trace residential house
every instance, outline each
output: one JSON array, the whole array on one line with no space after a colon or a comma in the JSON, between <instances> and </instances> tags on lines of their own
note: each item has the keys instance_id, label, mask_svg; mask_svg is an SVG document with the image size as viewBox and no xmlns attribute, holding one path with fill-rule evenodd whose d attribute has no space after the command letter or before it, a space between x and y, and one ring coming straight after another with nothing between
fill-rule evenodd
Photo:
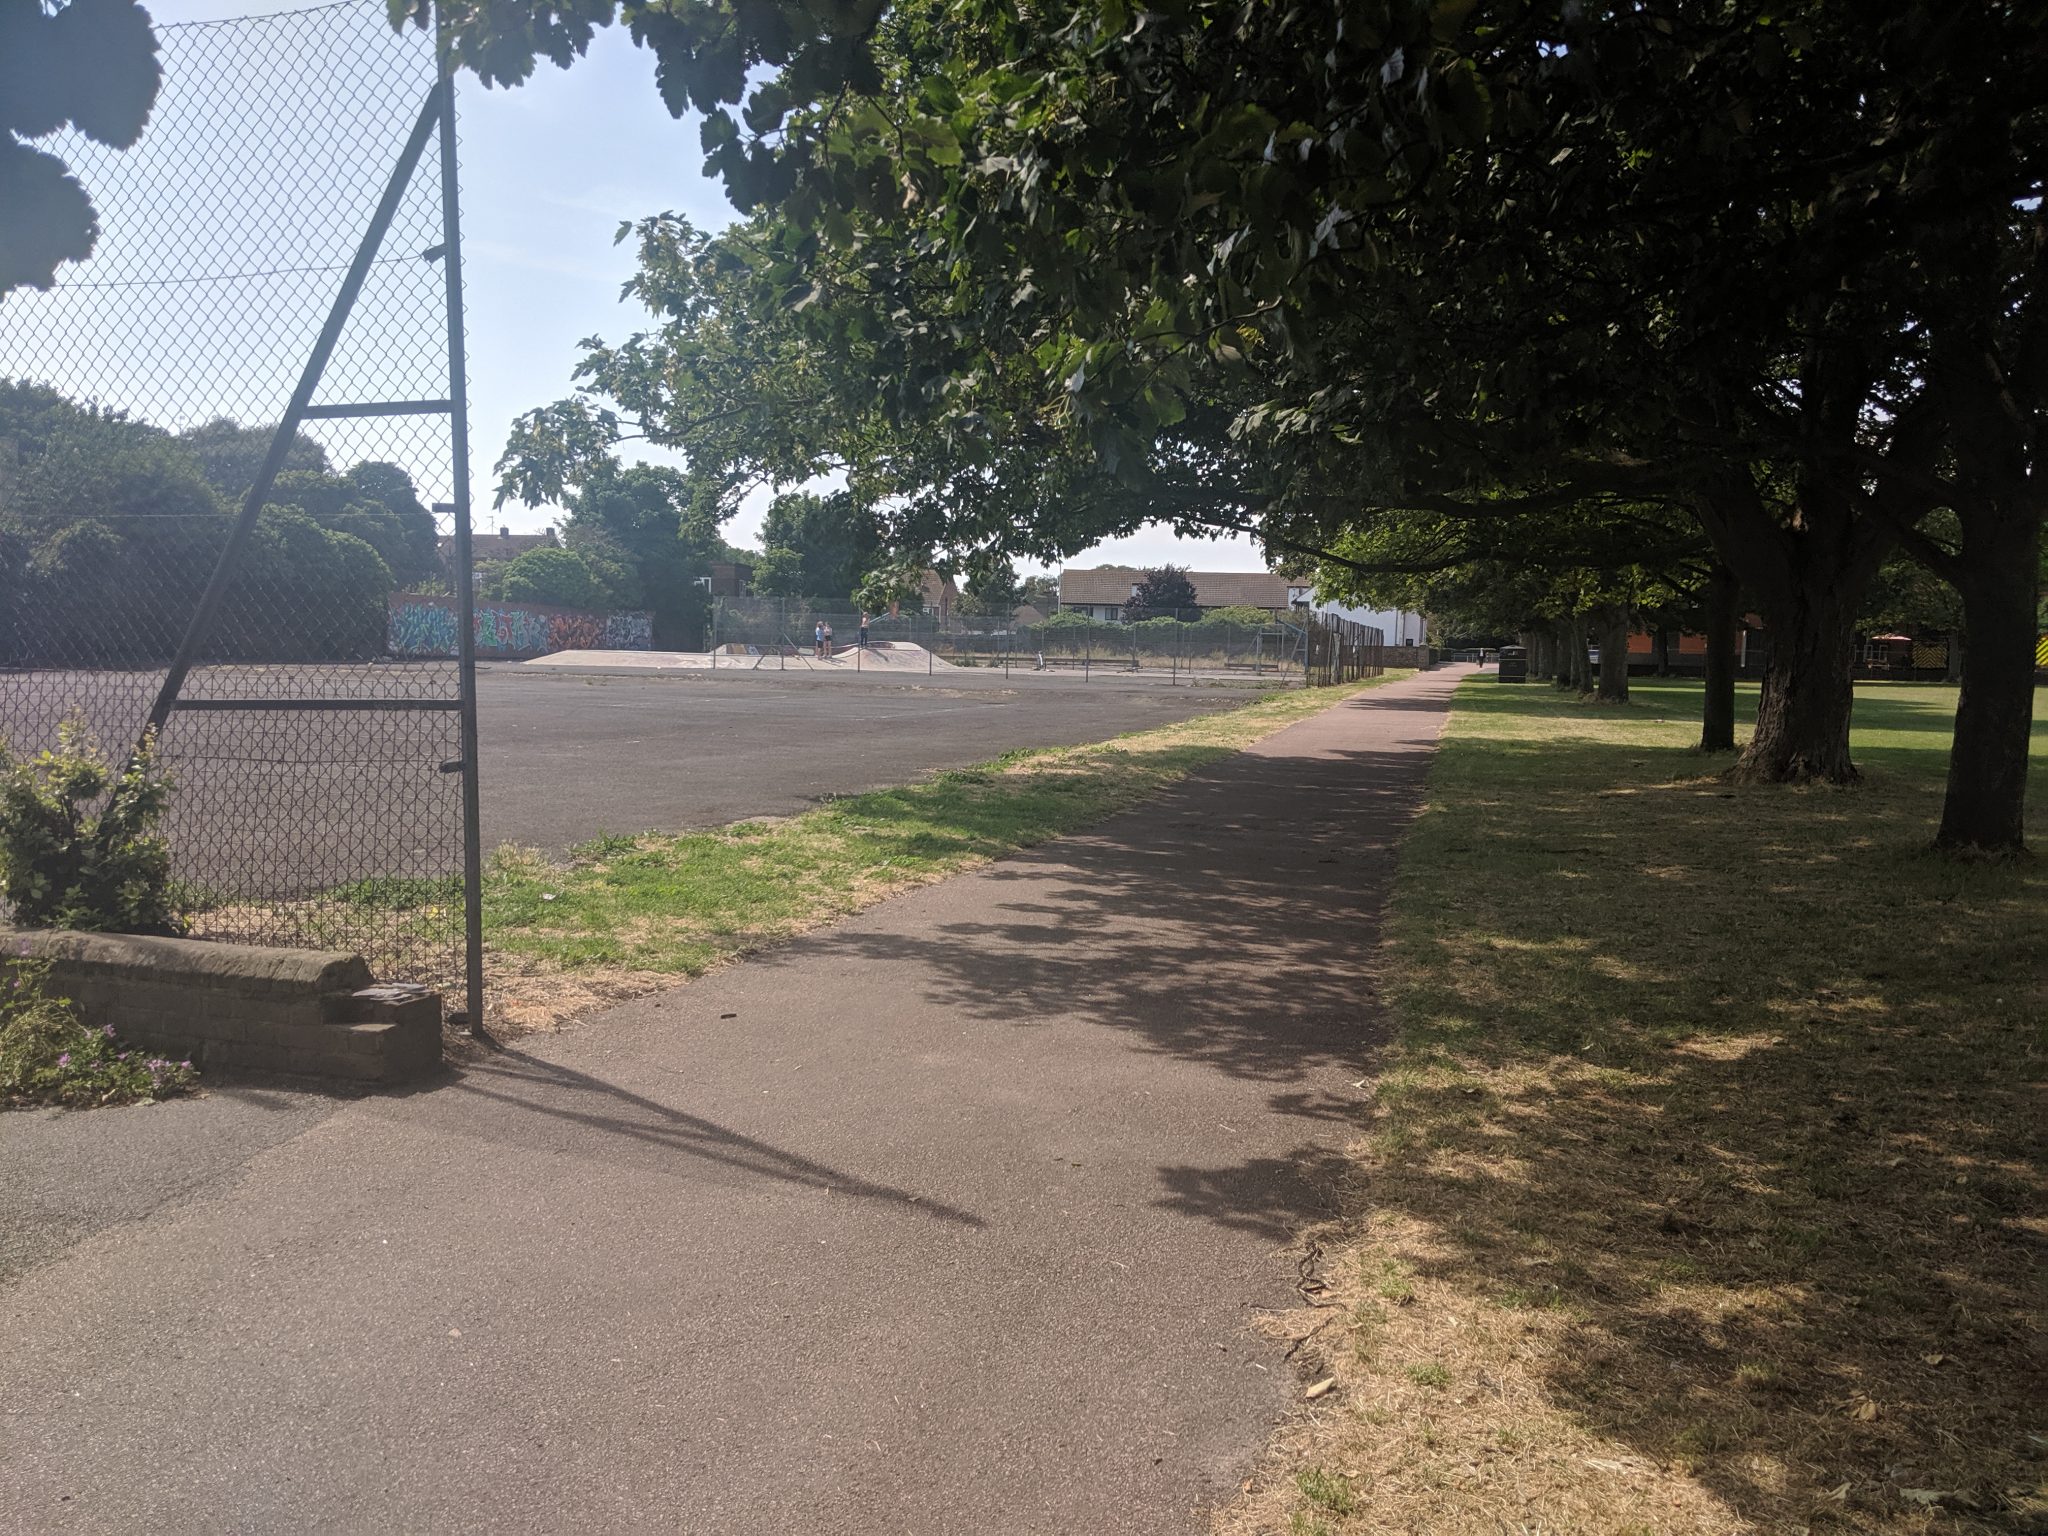
<instances>
[{"instance_id":1,"label":"residential house","mask_svg":"<svg viewBox=\"0 0 2048 1536\"><path fill-rule=\"evenodd\" d=\"M957 609L961 595L954 578L929 569L924 574L922 585L923 610L943 622L953 617Z\"/></svg>"},{"instance_id":2,"label":"residential house","mask_svg":"<svg viewBox=\"0 0 2048 1536\"><path fill-rule=\"evenodd\" d=\"M1294 608L1317 614L1325 614L1354 623L1380 630L1384 644L1402 646L1426 644L1426 623L1423 615L1400 610L1363 607L1315 598L1313 585L1296 584L1289 587L1290 601Z\"/></svg>"},{"instance_id":3,"label":"residential house","mask_svg":"<svg viewBox=\"0 0 2048 1536\"><path fill-rule=\"evenodd\" d=\"M496 534L473 530L471 539L472 571L479 580L487 568L505 565L533 549L561 547L556 528L551 526L538 533L516 534L502 525ZM444 570L452 573L455 568L455 537L451 533L438 537L438 548Z\"/></svg>"},{"instance_id":4,"label":"residential house","mask_svg":"<svg viewBox=\"0 0 2048 1536\"><path fill-rule=\"evenodd\" d=\"M754 569L752 565L740 562L716 561L708 565L708 592L710 596L733 598L745 596L750 592Z\"/></svg>"}]
</instances>

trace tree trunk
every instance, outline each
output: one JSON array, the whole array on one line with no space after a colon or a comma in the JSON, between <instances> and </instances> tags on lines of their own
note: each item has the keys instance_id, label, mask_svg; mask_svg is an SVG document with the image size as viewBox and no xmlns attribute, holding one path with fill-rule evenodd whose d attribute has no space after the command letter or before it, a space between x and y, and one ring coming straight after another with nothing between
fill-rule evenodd
<instances>
[{"instance_id":1,"label":"tree trunk","mask_svg":"<svg viewBox=\"0 0 2048 1536\"><path fill-rule=\"evenodd\" d=\"M1560 618L1556 623L1556 675L1549 679L1556 688L1577 688L1585 675L1585 643L1579 639L1579 621L1575 618ZM1578 661L1573 663L1573 651L1577 651Z\"/></svg>"},{"instance_id":2,"label":"tree trunk","mask_svg":"<svg viewBox=\"0 0 2048 1536\"><path fill-rule=\"evenodd\" d=\"M1587 615L1576 615L1572 624L1573 654L1573 680L1575 689L1582 697L1595 691L1596 680L1589 654L1592 638L1591 624Z\"/></svg>"},{"instance_id":3,"label":"tree trunk","mask_svg":"<svg viewBox=\"0 0 2048 1536\"><path fill-rule=\"evenodd\" d=\"M1629 698L1628 643L1632 627L1630 610L1626 604L1618 604L1604 610L1600 618L1601 650L1597 684L1597 697L1600 702L1626 704Z\"/></svg>"},{"instance_id":4,"label":"tree trunk","mask_svg":"<svg viewBox=\"0 0 2048 1536\"><path fill-rule=\"evenodd\" d=\"M1855 781L1849 743L1854 618L1893 534L1872 508L1870 497L1832 467L1805 465L1794 505L1768 504L1747 472L1717 478L1695 506L1718 554L1760 603L1769 650L1756 726L1733 771L1737 777L1759 782ZM1814 409L1837 428L1851 420L1865 395L1854 387L1828 404L1817 384Z\"/></svg>"},{"instance_id":5,"label":"tree trunk","mask_svg":"<svg viewBox=\"0 0 2048 1536\"><path fill-rule=\"evenodd\" d=\"M1737 667L1738 583L1732 571L1717 562L1708 578L1704 701L1700 751L1708 753L1735 751L1735 683Z\"/></svg>"},{"instance_id":6,"label":"tree trunk","mask_svg":"<svg viewBox=\"0 0 2048 1536\"><path fill-rule=\"evenodd\" d=\"M1948 634L1946 648L1946 666L1944 682L1950 684L1959 684L1962 679L1963 658L1966 652L1965 633L1959 629Z\"/></svg>"},{"instance_id":7,"label":"tree trunk","mask_svg":"<svg viewBox=\"0 0 2048 1536\"><path fill-rule=\"evenodd\" d=\"M1781 607L1765 614L1770 649L1754 731L1734 770L1739 778L1762 782L1854 782L1858 775L1850 756L1849 735L1853 696L1851 675L1856 599L1845 600L1842 587L1820 590L1805 585Z\"/></svg>"},{"instance_id":8,"label":"tree trunk","mask_svg":"<svg viewBox=\"0 0 2048 1536\"><path fill-rule=\"evenodd\" d=\"M1958 584L1970 643L1963 652L1959 695L1943 811L1935 845L1940 848L1985 853L2016 853L2024 850L2024 807L2032 724L2036 590L2041 533L2032 517L2018 516L1997 530L1993 549L1972 548L1970 567Z\"/></svg>"}]
</instances>

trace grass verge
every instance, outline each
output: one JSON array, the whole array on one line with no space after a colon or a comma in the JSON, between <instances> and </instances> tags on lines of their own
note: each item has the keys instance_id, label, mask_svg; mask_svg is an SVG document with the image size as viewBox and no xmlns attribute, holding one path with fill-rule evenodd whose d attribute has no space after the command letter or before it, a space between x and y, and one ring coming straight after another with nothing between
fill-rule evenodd
<instances>
[{"instance_id":1,"label":"grass verge","mask_svg":"<svg viewBox=\"0 0 2048 1536\"><path fill-rule=\"evenodd\" d=\"M1360 690L1351 685L1270 695L1248 705L1088 746L1023 751L914 784L842 798L795 817L682 834L600 838L559 862L529 848L501 847L487 865L484 898L486 939L496 992L494 1025L519 1030L546 1028L584 1011L697 974L737 956L854 912L887 896L1078 829L1139 803L1172 783ZM364 889L356 899L375 901L388 893Z\"/></svg>"},{"instance_id":2,"label":"grass verge","mask_svg":"<svg viewBox=\"0 0 2048 1536\"><path fill-rule=\"evenodd\" d=\"M1398 1036L1384 1051L1369 1138L1356 1149L1352 1220L1323 1235L1332 1308L1284 1318L1317 1375L1337 1377L1282 1440L1281 1467L1220 1522L1225 1530L1644 1533L2048 1531L2048 1186L2042 1088L2048 1053L2048 866L1963 864L1924 851L1939 812L1952 690L1859 688L1857 754L1867 781L1853 790L1730 787L1694 752L1699 690L1653 684L1620 710L1481 679L1462 688L1391 902L1383 961ZM2048 846L2048 731L2038 722L2031 836Z\"/></svg>"}]
</instances>

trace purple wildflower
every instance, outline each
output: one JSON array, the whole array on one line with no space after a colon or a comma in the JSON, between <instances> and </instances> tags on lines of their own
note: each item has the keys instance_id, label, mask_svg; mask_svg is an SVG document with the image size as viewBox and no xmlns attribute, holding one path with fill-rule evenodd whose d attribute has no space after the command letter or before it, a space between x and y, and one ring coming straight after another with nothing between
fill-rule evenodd
<instances>
[{"instance_id":1,"label":"purple wildflower","mask_svg":"<svg viewBox=\"0 0 2048 1536\"><path fill-rule=\"evenodd\" d=\"M70 1067L71 1059L71 1054L67 1052L60 1055L57 1064L60 1068Z\"/></svg>"}]
</instances>

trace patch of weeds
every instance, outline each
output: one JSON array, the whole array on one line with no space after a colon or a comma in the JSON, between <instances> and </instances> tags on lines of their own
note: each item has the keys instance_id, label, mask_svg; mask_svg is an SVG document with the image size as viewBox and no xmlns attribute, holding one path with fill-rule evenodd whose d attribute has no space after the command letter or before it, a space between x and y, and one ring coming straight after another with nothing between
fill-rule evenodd
<instances>
[{"instance_id":1,"label":"patch of weeds","mask_svg":"<svg viewBox=\"0 0 2048 1536\"><path fill-rule=\"evenodd\" d=\"M1744 1361L1736 1367L1733 1376L1734 1384L1743 1391L1754 1392L1774 1390L1782 1384L1783 1376L1781 1368L1773 1362L1761 1361Z\"/></svg>"},{"instance_id":2,"label":"patch of weeds","mask_svg":"<svg viewBox=\"0 0 2048 1536\"><path fill-rule=\"evenodd\" d=\"M55 1105L80 1107L149 1102L192 1091L198 1079L190 1061L175 1061L124 1047L111 1026L92 1028L81 1022L72 1003L47 991L47 966L21 955L0 968L0 1106Z\"/></svg>"},{"instance_id":3,"label":"patch of weeds","mask_svg":"<svg viewBox=\"0 0 2048 1536\"><path fill-rule=\"evenodd\" d=\"M462 879L459 875L444 877L372 877L337 888L328 893L333 900L350 907L395 911L416 911L431 907L459 906L463 899Z\"/></svg>"},{"instance_id":4,"label":"patch of weeds","mask_svg":"<svg viewBox=\"0 0 2048 1536\"><path fill-rule=\"evenodd\" d=\"M1354 1357L1360 1364L1369 1364L1377 1353L1379 1343L1386 1321L1386 1312L1374 1302L1362 1299L1353 1307L1350 1318L1350 1327Z\"/></svg>"},{"instance_id":5,"label":"patch of weeds","mask_svg":"<svg viewBox=\"0 0 2048 1536\"><path fill-rule=\"evenodd\" d=\"M588 863L601 861L633 853L639 848L640 839L636 836L601 832L595 837L573 846L570 850L571 857L579 862Z\"/></svg>"},{"instance_id":6,"label":"patch of weeds","mask_svg":"<svg viewBox=\"0 0 2048 1536\"><path fill-rule=\"evenodd\" d=\"M1553 1285L1534 1289L1518 1286L1506 1287L1493 1298L1496 1306L1504 1310L1556 1310L1564 1308L1562 1292Z\"/></svg>"},{"instance_id":7,"label":"patch of weeds","mask_svg":"<svg viewBox=\"0 0 2048 1536\"><path fill-rule=\"evenodd\" d=\"M1416 1293L1408 1271L1394 1259L1381 1259L1378 1268L1378 1275L1373 1287L1380 1297L1397 1306L1407 1306L1413 1303Z\"/></svg>"},{"instance_id":8,"label":"patch of weeds","mask_svg":"<svg viewBox=\"0 0 2048 1536\"><path fill-rule=\"evenodd\" d=\"M1435 1389L1443 1389L1450 1385L1452 1378L1450 1371L1439 1362L1429 1362L1409 1366L1406 1371L1408 1378L1418 1386Z\"/></svg>"},{"instance_id":9,"label":"patch of weeds","mask_svg":"<svg viewBox=\"0 0 2048 1536\"><path fill-rule=\"evenodd\" d=\"M1318 1510L1340 1516L1351 1514L1357 1508L1357 1495L1348 1480L1321 1467L1311 1467L1296 1474L1296 1487L1304 1498Z\"/></svg>"},{"instance_id":10,"label":"patch of weeds","mask_svg":"<svg viewBox=\"0 0 2048 1536\"><path fill-rule=\"evenodd\" d=\"M1290 1515L1288 1528L1289 1536L1336 1536L1333 1528L1327 1523L1308 1511L1296 1510Z\"/></svg>"}]
</instances>

